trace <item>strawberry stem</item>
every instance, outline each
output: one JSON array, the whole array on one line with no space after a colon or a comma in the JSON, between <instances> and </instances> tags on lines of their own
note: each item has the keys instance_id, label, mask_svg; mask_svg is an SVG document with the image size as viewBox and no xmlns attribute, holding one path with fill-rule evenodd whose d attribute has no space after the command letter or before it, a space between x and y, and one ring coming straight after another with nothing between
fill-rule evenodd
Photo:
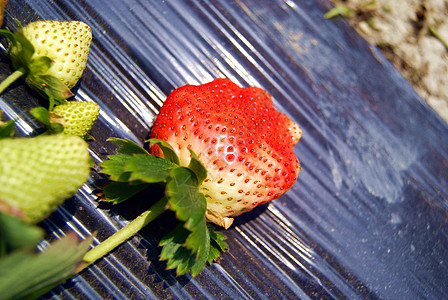
<instances>
[{"instance_id":1,"label":"strawberry stem","mask_svg":"<svg viewBox=\"0 0 448 300\"><path fill-rule=\"evenodd\" d=\"M435 37L444 45L447 50L448 48L448 42L444 39L443 38L434 27L430 26L429 25L428 29L431 34Z\"/></svg>"},{"instance_id":2,"label":"strawberry stem","mask_svg":"<svg viewBox=\"0 0 448 300\"><path fill-rule=\"evenodd\" d=\"M26 69L22 67L18 69L10 75L2 82L0 84L0 94L14 82L26 73Z\"/></svg>"},{"instance_id":3,"label":"strawberry stem","mask_svg":"<svg viewBox=\"0 0 448 300\"><path fill-rule=\"evenodd\" d=\"M154 220L165 211L168 201L167 197L163 197L162 199L157 202L148 210L143 213L124 227L92 249L83 256L83 261L87 263L84 267L86 267L104 256L118 246L130 238L147 225Z\"/></svg>"}]
</instances>

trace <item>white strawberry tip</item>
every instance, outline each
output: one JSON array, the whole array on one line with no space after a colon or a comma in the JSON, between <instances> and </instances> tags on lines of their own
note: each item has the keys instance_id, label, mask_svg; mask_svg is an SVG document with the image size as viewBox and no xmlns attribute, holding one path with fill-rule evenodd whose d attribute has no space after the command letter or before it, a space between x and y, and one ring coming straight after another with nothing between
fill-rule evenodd
<instances>
[{"instance_id":1,"label":"white strawberry tip","mask_svg":"<svg viewBox=\"0 0 448 300\"><path fill-rule=\"evenodd\" d=\"M290 124L288 129L291 134L292 140L292 144L295 145L301 140L302 136L302 130L300 126L296 123L294 121L290 120Z\"/></svg>"},{"instance_id":2,"label":"white strawberry tip","mask_svg":"<svg viewBox=\"0 0 448 300\"><path fill-rule=\"evenodd\" d=\"M222 216L221 214L217 212L207 208L205 215L208 222L210 222L222 227L225 229L227 229L233 224L234 218L226 217Z\"/></svg>"}]
</instances>

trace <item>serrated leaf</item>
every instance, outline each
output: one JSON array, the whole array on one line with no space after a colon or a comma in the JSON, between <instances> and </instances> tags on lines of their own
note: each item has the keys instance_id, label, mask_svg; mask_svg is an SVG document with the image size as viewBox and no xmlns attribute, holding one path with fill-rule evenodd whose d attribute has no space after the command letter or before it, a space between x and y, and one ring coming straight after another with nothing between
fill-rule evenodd
<instances>
[{"instance_id":1,"label":"serrated leaf","mask_svg":"<svg viewBox=\"0 0 448 300\"><path fill-rule=\"evenodd\" d=\"M196 154L190 149L187 150L189 150L191 155L191 159L188 168L190 169L195 173L199 184L203 182L203 181L207 176L207 170L199 160Z\"/></svg>"},{"instance_id":2,"label":"serrated leaf","mask_svg":"<svg viewBox=\"0 0 448 300\"><path fill-rule=\"evenodd\" d=\"M19 219L15 217L0 213L0 258L4 255L23 248L31 248L36 246L38 242L44 237L44 232L41 227L26 224Z\"/></svg>"},{"instance_id":3,"label":"serrated leaf","mask_svg":"<svg viewBox=\"0 0 448 300\"><path fill-rule=\"evenodd\" d=\"M7 38L12 45L15 45L17 43L16 39L14 35L15 34L10 31L6 29L0 29L0 34Z\"/></svg>"},{"instance_id":4,"label":"serrated leaf","mask_svg":"<svg viewBox=\"0 0 448 300\"><path fill-rule=\"evenodd\" d=\"M210 238L206 222L205 217L201 221L197 223L194 227L190 229L191 233L190 234L187 238L185 242L186 247L194 252L201 252L198 256L202 256L203 245L206 245L210 243Z\"/></svg>"},{"instance_id":5,"label":"serrated leaf","mask_svg":"<svg viewBox=\"0 0 448 300\"><path fill-rule=\"evenodd\" d=\"M207 202L204 195L199 192L197 175L191 169L184 167L177 167L171 171L166 188L166 194L168 198L171 210L175 211L177 218L183 222L183 229L176 228L174 232L181 236L175 244L174 236L164 248L164 258L168 256L168 268L177 268L178 275L190 271L193 276L197 275L204 267L208 260L210 249L210 240L209 231L206 223L205 214ZM190 253L191 257L187 257L187 253ZM187 231L189 236L184 237Z\"/></svg>"},{"instance_id":6,"label":"serrated leaf","mask_svg":"<svg viewBox=\"0 0 448 300\"><path fill-rule=\"evenodd\" d=\"M132 141L128 139L123 139L117 138L111 137L113 138L108 138L107 141L112 143L118 146L117 153L126 155L145 154L149 154L146 150L139 145Z\"/></svg>"},{"instance_id":7,"label":"serrated leaf","mask_svg":"<svg viewBox=\"0 0 448 300\"><path fill-rule=\"evenodd\" d=\"M164 141L157 139L153 138L146 141L148 142L152 145L158 145L162 151L165 159L170 161L178 165L179 163L179 159L176 153L172 147L171 145Z\"/></svg>"},{"instance_id":8,"label":"serrated leaf","mask_svg":"<svg viewBox=\"0 0 448 300\"><path fill-rule=\"evenodd\" d=\"M198 181L194 172L186 167L178 167L171 170L167 183L166 189L166 193L169 198L170 209L176 212L176 215L179 220L186 222L186 228L190 229L203 220L207 205L205 197L198 189Z\"/></svg>"},{"instance_id":9,"label":"serrated leaf","mask_svg":"<svg viewBox=\"0 0 448 300\"><path fill-rule=\"evenodd\" d=\"M217 244L212 241L211 241L210 245L210 249L208 259L208 263L212 263L216 261L221 257L221 253L222 253L219 247L217 247Z\"/></svg>"},{"instance_id":10,"label":"serrated leaf","mask_svg":"<svg viewBox=\"0 0 448 300\"><path fill-rule=\"evenodd\" d=\"M174 229L163 237L162 238L159 243L160 246L164 246L172 244L180 244L180 245L184 244L187 238L190 233L190 231L185 228L183 224L184 224L184 222L180 222ZM162 259L167 259L168 256L164 256L164 252L163 249L161 255Z\"/></svg>"},{"instance_id":11,"label":"serrated leaf","mask_svg":"<svg viewBox=\"0 0 448 300\"><path fill-rule=\"evenodd\" d=\"M188 237L186 241L186 247L193 250L196 253L195 262L191 268L191 274L193 277L200 273L205 266L207 262L209 257L210 247L210 237L208 228L206 223L205 216L204 216L202 221L197 224L192 230L192 233Z\"/></svg>"},{"instance_id":12,"label":"serrated leaf","mask_svg":"<svg viewBox=\"0 0 448 300\"><path fill-rule=\"evenodd\" d=\"M210 249L208 258L208 262L211 263L215 261L221 257L221 253L227 251L228 247L228 245L225 241L226 237L220 232L215 231L213 225L209 224L207 224L209 230L210 240Z\"/></svg>"},{"instance_id":13,"label":"serrated leaf","mask_svg":"<svg viewBox=\"0 0 448 300\"><path fill-rule=\"evenodd\" d=\"M151 155L137 155L132 157L125 163L124 168L125 171L130 173L130 176L129 180L140 180L144 182L151 183L157 183L165 181L170 175L170 171L177 166L171 162L161 158Z\"/></svg>"},{"instance_id":14,"label":"serrated leaf","mask_svg":"<svg viewBox=\"0 0 448 300\"><path fill-rule=\"evenodd\" d=\"M129 181L130 173L124 169L126 163L133 158L133 156L118 154L116 155L110 155L108 160L103 161L101 164L102 169L101 172L110 176L110 179L114 181L125 182Z\"/></svg>"},{"instance_id":15,"label":"serrated leaf","mask_svg":"<svg viewBox=\"0 0 448 300\"><path fill-rule=\"evenodd\" d=\"M31 294L37 296L39 291L47 291L49 287L54 286L76 273L83 256L89 250L90 238L80 242L75 234L71 234L53 243L43 252L38 253L25 251L17 251L5 257L0 260L0 295L5 299L21 299Z\"/></svg>"},{"instance_id":16,"label":"serrated leaf","mask_svg":"<svg viewBox=\"0 0 448 300\"><path fill-rule=\"evenodd\" d=\"M189 272L194 263L195 262L194 257L187 249L179 245L179 246L175 252L173 259L167 261L167 269L176 269L177 276L183 275Z\"/></svg>"},{"instance_id":17,"label":"serrated leaf","mask_svg":"<svg viewBox=\"0 0 448 300\"><path fill-rule=\"evenodd\" d=\"M219 247L214 246L214 251L211 252L211 244L209 230L204 217L204 220L196 225L193 229L193 231L187 230L183 221L160 241L160 246L163 246L160 259L167 261L167 269L176 269L177 274L180 275L190 272L192 276L198 275L203 269L208 261L212 262L215 258L220 256ZM213 258L209 257L213 254Z\"/></svg>"},{"instance_id":18,"label":"serrated leaf","mask_svg":"<svg viewBox=\"0 0 448 300\"><path fill-rule=\"evenodd\" d=\"M189 249L184 246L185 241L190 233L191 232L184 228L184 223L182 222L173 229L173 230L164 237L162 239L159 245L163 247L160 256L160 260L167 260L167 269L176 269L177 275L182 275L187 273L195 263L196 254Z\"/></svg>"},{"instance_id":19,"label":"serrated leaf","mask_svg":"<svg viewBox=\"0 0 448 300\"><path fill-rule=\"evenodd\" d=\"M149 184L131 184L128 182L111 182L102 189L105 197L104 201L109 201L115 203L115 204L123 202L129 199L149 186Z\"/></svg>"}]
</instances>

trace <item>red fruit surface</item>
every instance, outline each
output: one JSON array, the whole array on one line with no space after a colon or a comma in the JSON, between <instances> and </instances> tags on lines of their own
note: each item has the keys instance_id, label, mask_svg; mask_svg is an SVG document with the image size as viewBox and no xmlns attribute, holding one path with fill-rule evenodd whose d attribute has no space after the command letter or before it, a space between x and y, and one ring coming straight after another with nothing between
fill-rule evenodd
<instances>
[{"instance_id":1,"label":"red fruit surface","mask_svg":"<svg viewBox=\"0 0 448 300\"><path fill-rule=\"evenodd\" d=\"M282 113L275 110L270 94L260 88L254 87L241 88L227 79L216 79L209 83L197 86L187 85L174 90L167 98L156 119L150 137L167 141L179 155L181 165L188 166L190 159L188 148L195 152L207 170L208 175L199 188L206 197L208 210L224 217L234 217L251 210L257 206L279 197L292 187L296 181L300 168L300 163L293 151L293 146L301 139L301 130L299 126ZM163 157L159 147L155 144L150 150L152 154Z\"/></svg>"}]
</instances>

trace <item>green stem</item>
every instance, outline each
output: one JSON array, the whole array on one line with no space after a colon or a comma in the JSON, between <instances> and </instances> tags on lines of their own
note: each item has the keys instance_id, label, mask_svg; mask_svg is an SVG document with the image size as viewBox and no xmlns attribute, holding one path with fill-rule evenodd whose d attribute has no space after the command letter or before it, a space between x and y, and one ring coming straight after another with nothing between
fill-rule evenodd
<instances>
[{"instance_id":1,"label":"green stem","mask_svg":"<svg viewBox=\"0 0 448 300\"><path fill-rule=\"evenodd\" d=\"M9 76L2 82L0 84L0 94L14 82L26 73L26 69L22 67L18 69Z\"/></svg>"},{"instance_id":2,"label":"green stem","mask_svg":"<svg viewBox=\"0 0 448 300\"><path fill-rule=\"evenodd\" d=\"M435 37L444 45L447 50L448 50L448 42L442 38L442 37L437 31L434 27L430 26L429 25L428 29L430 33L434 35L434 37Z\"/></svg>"},{"instance_id":3,"label":"green stem","mask_svg":"<svg viewBox=\"0 0 448 300\"><path fill-rule=\"evenodd\" d=\"M82 260L87 263L86 267L104 256L112 250L130 238L156 218L166 210L166 206L168 202L167 198L164 197L156 203L148 210L143 213L127 225L118 231L107 239L85 254Z\"/></svg>"}]
</instances>

